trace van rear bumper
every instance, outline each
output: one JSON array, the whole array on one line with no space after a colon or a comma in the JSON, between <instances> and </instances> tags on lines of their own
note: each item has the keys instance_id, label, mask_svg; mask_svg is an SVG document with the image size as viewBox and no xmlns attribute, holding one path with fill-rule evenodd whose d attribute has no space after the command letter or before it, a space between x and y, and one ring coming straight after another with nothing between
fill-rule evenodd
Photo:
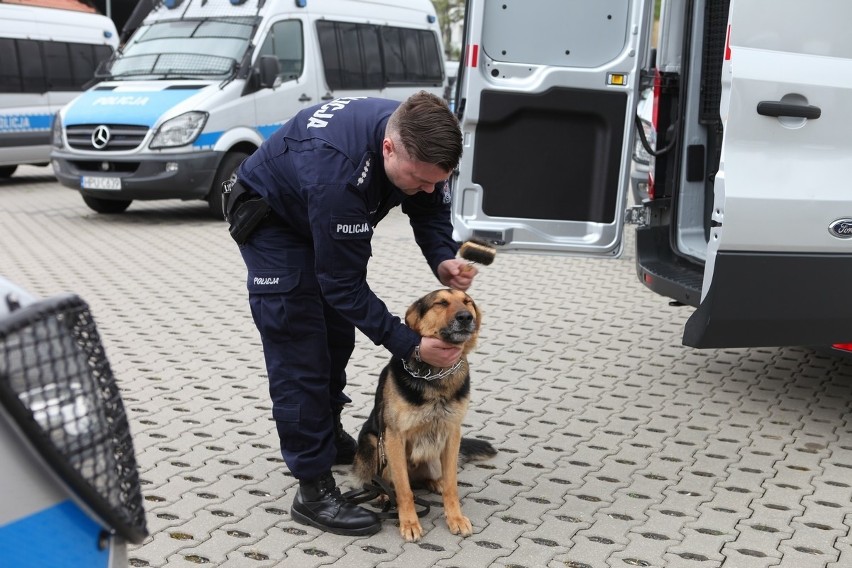
<instances>
[{"instance_id":1,"label":"van rear bumper","mask_svg":"<svg viewBox=\"0 0 852 568\"><path fill-rule=\"evenodd\" d=\"M108 156L83 156L62 151L55 150L50 154L54 172L59 182L67 187L79 190L84 195L105 199L128 200L183 199L204 199L209 192L223 153L213 151L194 152L185 154L169 154L126 157ZM81 181L84 176L121 178L121 189L99 190L81 188Z\"/></svg>"},{"instance_id":2,"label":"van rear bumper","mask_svg":"<svg viewBox=\"0 0 852 568\"><path fill-rule=\"evenodd\" d=\"M686 323L683 339L684 345L701 348L779 346L810 346L852 342L852 254L790 254L747 252L719 252L716 257L712 281L707 295Z\"/></svg>"}]
</instances>

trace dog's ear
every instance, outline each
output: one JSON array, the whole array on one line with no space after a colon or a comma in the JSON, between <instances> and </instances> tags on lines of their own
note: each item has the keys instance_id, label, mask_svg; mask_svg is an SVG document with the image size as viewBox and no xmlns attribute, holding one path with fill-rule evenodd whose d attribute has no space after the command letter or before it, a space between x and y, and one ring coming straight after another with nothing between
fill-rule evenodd
<instances>
[{"instance_id":1,"label":"dog's ear","mask_svg":"<svg viewBox=\"0 0 852 568\"><path fill-rule=\"evenodd\" d=\"M479 308L477 304L473 299L468 296L471 302L476 320L477 325L476 326L477 331L479 330L481 325L482 313Z\"/></svg>"},{"instance_id":2,"label":"dog's ear","mask_svg":"<svg viewBox=\"0 0 852 568\"><path fill-rule=\"evenodd\" d=\"M478 339L481 328L482 313L474 300L468 296L467 298L470 302L476 321L476 327L474 332L471 337L466 343L463 349L463 354L466 356L475 349L478 343Z\"/></svg>"}]
</instances>

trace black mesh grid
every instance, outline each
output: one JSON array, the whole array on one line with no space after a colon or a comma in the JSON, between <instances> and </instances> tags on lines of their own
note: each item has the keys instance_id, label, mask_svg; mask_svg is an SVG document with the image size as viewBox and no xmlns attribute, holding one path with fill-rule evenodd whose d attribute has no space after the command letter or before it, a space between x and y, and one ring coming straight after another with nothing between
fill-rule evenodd
<instances>
[{"instance_id":1,"label":"black mesh grid","mask_svg":"<svg viewBox=\"0 0 852 568\"><path fill-rule=\"evenodd\" d=\"M719 109L721 94L721 69L724 58L727 35L727 24L730 0L713 0L708 2L705 9L704 28L704 46L702 52L702 63L700 115L699 120L705 124L715 124L720 122Z\"/></svg>"},{"instance_id":2,"label":"black mesh grid","mask_svg":"<svg viewBox=\"0 0 852 568\"><path fill-rule=\"evenodd\" d=\"M0 400L38 451L57 473L94 513L128 541L139 544L147 535L144 507L130 431L121 397L87 304L76 295L62 295L20 308L0 321Z\"/></svg>"}]
</instances>

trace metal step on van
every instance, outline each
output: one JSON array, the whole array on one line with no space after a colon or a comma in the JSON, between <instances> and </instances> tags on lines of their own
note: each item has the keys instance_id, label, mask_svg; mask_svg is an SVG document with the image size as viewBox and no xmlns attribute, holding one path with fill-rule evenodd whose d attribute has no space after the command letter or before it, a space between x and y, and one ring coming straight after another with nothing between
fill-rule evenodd
<instances>
[{"instance_id":1,"label":"metal step on van","mask_svg":"<svg viewBox=\"0 0 852 568\"><path fill-rule=\"evenodd\" d=\"M377 96L401 100L422 89L441 95L444 83L443 50L435 9L429 0L161 0L114 57L99 70L100 82L63 108L54 124L52 166L61 184L79 191L86 204L97 213L122 213L135 200L170 199L207 200L211 214L221 218L221 185L244 159L289 118L303 108L347 96Z\"/></svg>"},{"instance_id":2,"label":"metal step on van","mask_svg":"<svg viewBox=\"0 0 852 568\"><path fill-rule=\"evenodd\" d=\"M453 181L455 238L482 237L506 251L615 257L621 253L625 217L636 223L636 266L639 280L652 291L694 309L684 328L683 344L699 348L847 344L852 340L852 191L848 186L852 162L852 37L847 28L852 16L852 3L817 0L806 5L794 0L662 0L655 58L649 42L653 2L642 0L592 2L467 0L464 54L456 98L465 141L464 156ZM634 143L650 138L647 149L655 158L642 202L625 215ZM640 92L653 85L652 123L657 135L648 137L635 117Z\"/></svg>"}]
</instances>

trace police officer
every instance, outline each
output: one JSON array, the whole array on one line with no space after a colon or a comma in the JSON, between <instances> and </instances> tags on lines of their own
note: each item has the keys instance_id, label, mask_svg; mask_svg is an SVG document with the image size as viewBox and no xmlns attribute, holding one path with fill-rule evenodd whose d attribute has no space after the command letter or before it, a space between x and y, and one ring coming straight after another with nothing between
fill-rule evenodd
<instances>
[{"instance_id":1,"label":"police officer","mask_svg":"<svg viewBox=\"0 0 852 568\"><path fill-rule=\"evenodd\" d=\"M442 99L423 91L402 102L366 97L344 97L301 111L285 124L237 169L237 182L247 194L261 197L272 210L239 248L248 270L247 282L251 311L262 340L272 403L283 459L300 484L290 512L295 521L341 535L367 535L381 529L375 513L343 500L331 471L332 464L352 463L357 442L341 428L340 412L350 400L344 393L347 364L355 345L355 326L376 344L385 346L393 356L407 359L415 354L434 366L449 367L461 356L459 348L435 338L422 338L401 322L369 288L366 278L374 227L398 204L409 217L416 242L436 277L446 286L466 290L477 272L456 256L458 245L452 239L449 216L450 196L446 181L459 161L463 147L458 122Z\"/></svg>"}]
</instances>

